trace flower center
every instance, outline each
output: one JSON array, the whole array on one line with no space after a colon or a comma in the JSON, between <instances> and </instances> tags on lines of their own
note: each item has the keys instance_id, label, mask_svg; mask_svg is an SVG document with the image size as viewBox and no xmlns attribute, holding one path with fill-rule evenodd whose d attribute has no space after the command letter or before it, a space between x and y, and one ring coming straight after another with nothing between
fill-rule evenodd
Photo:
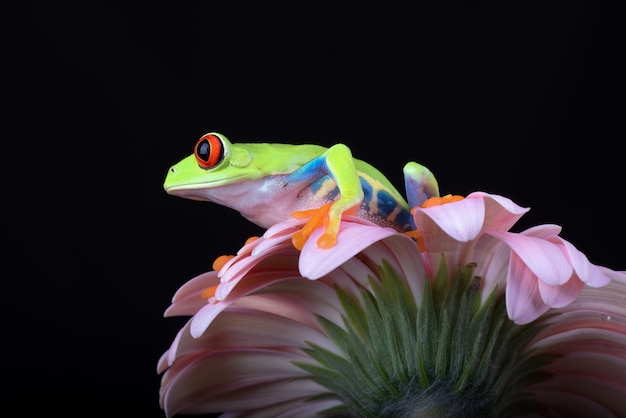
<instances>
[{"instance_id":1,"label":"flower center","mask_svg":"<svg viewBox=\"0 0 626 418\"><path fill-rule=\"evenodd\" d=\"M337 295L344 310L343 324L339 325L325 318L319 318L320 325L337 347L336 353L312 343L304 351L314 360L314 364L302 362L295 363L310 374L310 378L329 389L327 396L341 400L345 409L332 411L342 416L411 418L422 417L493 417L505 415L535 406L525 396L523 387L531 383L538 368L546 364L534 357L531 364L525 354L527 345L541 329L534 323L522 326L516 325L507 317L504 296L494 291L482 303L480 279L472 275L476 265L470 264L449 275L443 261L434 280L422 277L404 278L384 262L378 269L378 277L370 277L370 287L362 290L360 295L353 295L336 286ZM422 301L416 301L407 284L407 279L425 283Z\"/></svg>"}]
</instances>

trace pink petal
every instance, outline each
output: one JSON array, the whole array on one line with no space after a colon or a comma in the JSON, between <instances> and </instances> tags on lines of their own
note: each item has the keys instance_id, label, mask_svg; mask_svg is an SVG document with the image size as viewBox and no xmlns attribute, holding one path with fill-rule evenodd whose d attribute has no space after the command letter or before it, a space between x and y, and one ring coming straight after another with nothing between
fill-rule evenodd
<instances>
[{"instance_id":1,"label":"pink petal","mask_svg":"<svg viewBox=\"0 0 626 418\"><path fill-rule=\"evenodd\" d=\"M517 324L525 324L531 322L546 312L550 308L543 301L539 292L537 278L533 273L519 257L514 254L511 254L505 297L508 316Z\"/></svg>"},{"instance_id":2,"label":"pink petal","mask_svg":"<svg viewBox=\"0 0 626 418\"><path fill-rule=\"evenodd\" d=\"M319 412L327 405L337 406L340 402L309 402L309 398L319 395L325 391L323 387L309 379L284 379L273 382L244 387L205 401L208 406L222 410L250 409L227 415L219 414L220 418L228 416L242 418L271 418L290 417L294 418L311 417L317 417ZM309 413L301 413L305 410ZM287 406L292 409L286 410ZM202 407L202 403L197 406ZM300 415L296 414L300 410Z\"/></svg>"},{"instance_id":3,"label":"pink petal","mask_svg":"<svg viewBox=\"0 0 626 418\"><path fill-rule=\"evenodd\" d=\"M560 226L553 224L544 224L538 225L524 230L521 234L528 236L532 236L538 238L546 239L557 236L559 235L562 229Z\"/></svg>"},{"instance_id":4,"label":"pink petal","mask_svg":"<svg viewBox=\"0 0 626 418\"><path fill-rule=\"evenodd\" d=\"M167 317L185 315L193 315L207 303L207 300L201 297L202 292L207 288L214 286L219 282L216 271L211 271L199 275L182 285L175 294L172 300L172 304L166 309L164 316Z\"/></svg>"},{"instance_id":5,"label":"pink petal","mask_svg":"<svg viewBox=\"0 0 626 418\"><path fill-rule=\"evenodd\" d=\"M563 391L559 386L559 381L570 379L566 374L565 376L557 376L551 379L555 386L546 389L539 387L533 391L533 398L540 404L552 412L552 416L569 417L603 417L620 418L608 409L608 408L584 395L575 394ZM530 415L530 417L542 418L547 415ZM588 385L590 382L578 382L584 386Z\"/></svg>"},{"instance_id":6,"label":"pink petal","mask_svg":"<svg viewBox=\"0 0 626 418\"><path fill-rule=\"evenodd\" d=\"M286 245L291 245L291 239L293 234L284 234L286 235L273 236L269 238L264 237L256 241L260 241L258 245L254 249L251 253L252 257L257 257L263 255L269 251L273 248Z\"/></svg>"},{"instance_id":7,"label":"pink petal","mask_svg":"<svg viewBox=\"0 0 626 418\"><path fill-rule=\"evenodd\" d=\"M538 281L538 286L543 302L547 305L553 308L560 308L568 305L576 299L584 287L584 283L575 276L570 280L561 286L551 286L542 281Z\"/></svg>"},{"instance_id":8,"label":"pink petal","mask_svg":"<svg viewBox=\"0 0 626 418\"><path fill-rule=\"evenodd\" d=\"M586 373L558 373L554 376L537 383L533 389L533 394L540 400L542 404L559 412L557 416L566 417L622 417L624 410L624 400L626 396L626 387L623 383L623 378L618 381L613 381L609 379L593 377Z\"/></svg>"},{"instance_id":9,"label":"pink petal","mask_svg":"<svg viewBox=\"0 0 626 418\"><path fill-rule=\"evenodd\" d=\"M234 347L254 347L261 348L284 347L302 348L306 346L305 341L309 341L332 351L337 351L336 347L319 328L313 313L308 312L309 323L314 327L307 326L302 322L279 313L270 312L258 308L260 304L258 300L255 306L247 306L233 305L219 316L211 325L210 331L203 334L197 338L192 337L187 327L183 328L183 332L178 335L170 350L170 366L176 356L182 356L200 350L213 350L228 349ZM275 298L274 303L280 305L284 303L290 305L290 300ZM288 314L293 311L292 306L286 306Z\"/></svg>"},{"instance_id":10,"label":"pink petal","mask_svg":"<svg viewBox=\"0 0 626 418\"><path fill-rule=\"evenodd\" d=\"M293 279L277 283L272 285L272 293L264 293L249 295L236 301L236 306L266 312L285 317L298 322L309 328L320 329L316 316L322 316L335 323L342 323L341 315L342 309L333 288L317 281L311 281L304 279Z\"/></svg>"},{"instance_id":11,"label":"pink petal","mask_svg":"<svg viewBox=\"0 0 626 418\"><path fill-rule=\"evenodd\" d=\"M617 358L615 360L621 360L622 366L626 368L626 348L624 344L624 324L610 319L603 319L600 313L592 311L570 311L559 314L541 334L539 338L533 343L533 347L545 352L590 352L609 353Z\"/></svg>"},{"instance_id":12,"label":"pink petal","mask_svg":"<svg viewBox=\"0 0 626 418\"><path fill-rule=\"evenodd\" d=\"M425 267L429 274L433 274L439 267L442 255L445 257L445 261L450 269L456 268L461 261L460 258L464 250L467 246L467 242L462 242L451 236L444 230L430 217L422 211L426 209L417 209L414 214L414 219L416 224L416 228L420 235L423 246L425 261ZM440 207L453 205L459 202L448 203ZM432 209L438 208L434 206Z\"/></svg>"},{"instance_id":13,"label":"pink petal","mask_svg":"<svg viewBox=\"0 0 626 418\"><path fill-rule=\"evenodd\" d=\"M290 278L283 272L262 272L256 275L248 275L244 281L242 276L236 280L234 284L231 282L219 286L216 292L219 291L224 298L216 302L207 304L192 318L191 325L191 334L196 338L203 334L215 318L218 315L231 304L244 296L264 288L272 284ZM219 290L223 286L228 287L228 290Z\"/></svg>"},{"instance_id":14,"label":"pink petal","mask_svg":"<svg viewBox=\"0 0 626 418\"><path fill-rule=\"evenodd\" d=\"M259 242L257 247L255 247L251 254L254 256L258 256L264 253L273 247L290 244L293 234L301 229L307 220L293 219L288 220L272 226L265 232Z\"/></svg>"},{"instance_id":15,"label":"pink petal","mask_svg":"<svg viewBox=\"0 0 626 418\"><path fill-rule=\"evenodd\" d=\"M275 235L271 235L266 232L263 236L248 243L238 250L236 255L225 263L218 273L218 276L225 282L229 281L229 274L232 276L233 272L228 273L228 272L234 264L240 264L242 260L248 260L236 268L239 269L243 269L247 263L253 262L248 258L251 256L255 257L261 255L267 251L284 243L285 241L290 239L290 233L294 233L295 229L285 234L288 225L291 225L291 222L284 222L273 226L274 230L273 231ZM270 235L270 238L265 237Z\"/></svg>"},{"instance_id":16,"label":"pink petal","mask_svg":"<svg viewBox=\"0 0 626 418\"><path fill-rule=\"evenodd\" d=\"M188 281L179 288L174 295L171 302L176 302L182 299L188 298L189 294L194 294L200 291L200 292L206 288L215 285L219 282L216 271L210 271L201 274L195 277Z\"/></svg>"},{"instance_id":17,"label":"pink petal","mask_svg":"<svg viewBox=\"0 0 626 418\"><path fill-rule=\"evenodd\" d=\"M220 271L220 279L221 283L226 283L230 282L233 278L237 276L242 277L259 262L257 259L251 256L247 256L236 260L232 258L228 263L228 265L223 267Z\"/></svg>"},{"instance_id":18,"label":"pink petal","mask_svg":"<svg viewBox=\"0 0 626 418\"><path fill-rule=\"evenodd\" d=\"M220 418L292 418L315 417L321 417L320 413L321 411L342 405L340 401L332 399L328 400L322 398L316 400L308 399L304 400L300 399L273 405L266 407L261 410L249 411L244 411L245 416L239 411L226 412L218 416Z\"/></svg>"},{"instance_id":19,"label":"pink petal","mask_svg":"<svg viewBox=\"0 0 626 418\"><path fill-rule=\"evenodd\" d=\"M335 246L329 249L322 249L317 246L317 240L324 232L323 228L317 228L308 239L302 249L299 262L299 269L301 274L308 279L315 280L327 274L360 252L365 248L376 242L393 235L398 234L398 232L390 228L385 228L372 224L368 225L363 223L351 222L342 221L340 227Z\"/></svg>"},{"instance_id":20,"label":"pink petal","mask_svg":"<svg viewBox=\"0 0 626 418\"><path fill-rule=\"evenodd\" d=\"M569 280L573 273L573 269L568 258L564 254L559 245L553 243L539 238L514 233L490 231L485 233L487 233L500 239L507 244L539 279L549 285L555 286L564 284Z\"/></svg>"},{"instance_id":21,"label":"pink petal","mask_svg":"<svg viewBox=\"0 0 626 418\"><path fill-rule=\"evenodd\" d=\"M475 262L476 266L474 274L482 279L481 285L482 293L482 301L484 302L494 288L498 287L500 292L503 292L506 285L506 279L509 266L511 251L509 247L497 238L483 233L475 242L473 246L460 263L465 266L468 262Z\"/></svg>"},{"instance_id":22,"label":"pink petal","mask_svg":"<svg viewBox=\"0 0 626 418\"><path fill-rule=\"evenodd\" d=\"M389 247L390 253L394 255L397 263L396 271L404 277L406 282L412 293L414 298L417 302L421 302L426 278L424 259L417 248L417 245L410 239L406 239L405 235L396 235L383 240L385 246Z\"/></svg>"},{"instance_id":23,"label":"pink petal","mask_svg":"<svg viewBox=\"0 0 626 418\"><path fill-rule=\"evenodd\" d=\"M293 252L297 251L292 247L287 248L277 248L270 258L268 252L262 257L257 258L251 257L252 263L246 263L245 268L238 271L234 271L233 275L229 276L229 280L220 284L215 291L215 297L218 301L226 299L233 289L237 286L241 288L240 282L244 281L246 287L250 282L255 286L261 285L263 287L272 280L274 276L285 277L299 276L296 269L295 263L297 259ZM269 259L267 263L262 262Z\"/></svg>"},{"instance_id":24,"label":"pink petal","mask_svg":"<svg viewBox=\"0 0 626 418\"><path fill-rule=\"evenodd\" d=\"M481 192L473 192L465 198L470 199L480 198L484 199L485 211L485 218L482 229L485 230L491 230L508 231L529 209L518 205L508 198L498 195Z\"/></svg>"},{"instance_id":25,"label":"pink petal","mask_svg":"<svg viewBox=\"0 0 626 418\"><path fill-rule=\"evenodd\" d=\"M369 276L376 276L376 272L372 270L372 265L368 264L365 260L354 257L349 259L327 275L320 279L318 279L328 283L331 287L334 283L340 283L343 289L347 292L353 295L358 295L360 288L369 286Z\"/></svg>"},{"instance_id":26,"label":"pink petal","mask_svg":"<svg viewBox=\"0 0 626 418\"><path fill-rule=\"evenodd\" d=\"M225 263L219 271L218 273L218 277L222 277L229 268L234 264L240 262L238 261L244 259L254 252L257 246L264 241L261 239L256 239L246 244L238 250L236 255Z\"/></svg>"},{"instance_id":27,"label":"pink petal","mask_svg":"<svg viewBox=\"0 0 626 418\"><path fill-rule=\"evenodd\" d=\"M243 276L253 268L258 265L264 260L270 257L277 258L277 260L271 260L275 268L278 261L278 255L285 255L288 260L290 256L294 261L297 257L297 250L292 246L291 242L283 242L285 240L273 241L274 246L265 246L259 245L262 251L257 252L253 255L248 255L244 257L237 257L237 262L221 269L219 275L222 283L227 283L237 277ZM264 240L262 238L256 241Z\"/></svg>"},{"instance_id":28,"label":"pink petal","mask_svg":"<svg viewBox=\"0 0 626 418\"><path fill-rule=\"evenodd\" d=\"M191 320L190 327L190 332L193 337L196 338L200 337L206 330L215 318L231 304L235 301L233 300L219 302L206 304Z\"/></svg>"},{"instance_id":29,"label":"pink petal","mask_svg":"<svg viewBox=\"0 0 626 418\"><path fill-rule=\"evenodd\" d=\"M626 318L626 283L618 280L614 280L603 287L596 288L588 286L584 287L578 298L571 304L561 309L562 312L568 312L573 311L578 312L593 313L592 317L596 320L603 318ZM609 324L614 323L620 323L623 321L609 321ZM602 325L606 328L607 322L603 321ZM626 323L626 319L622 322Z\"/></svg>"},{"instance_id":30,"label":"pink petal","mask_svg":"<svg viewBox=\"0 0 626 418\"><path fill-rule=\"evenodd\" d=\"M222 278L226 273L235 263L239 263L241 260L245 259L250 256L249 255L248 253L244 253L240 250L237 254L225 263L218 272L218 278Z\"/></svg>"},{"instance_id":31,"label":"pink petal","mask_svg":"<svg viewBox=\"0 0 626 418\"><path fill-rule=\"evenodd\" d=\"M167 352L167 367L171 367L175 360L177 355L180 342L189 331L190 320L185 325L185 326L180 329L174 339Z\"/></svg>"},{"instance_id":32,"label":"pink petal","mask_svg":"<svg viewBox=\"0 0 626 418\"><path fill-rule=\"evenodd\" d=\"M276 224L267 229L263 235L263 238L268 239L281 236L288 235L292 234L304 226L306 219L301 219L292 218Z\"/></svg>"},{"instance_id":33,"label":"pink petal","mask_svg":"<svg viewBox=\"0 0 626 418\"><path fill-rule=\"evenodd\" d=\"M200 355L192 357L188 362L177 361L166 373L162 387L163 406L170 417L187 411L193 413L195 406L199 404L206 408L203 412L219 412L224 409L236 409L235 405L241 405L242 394L231 400L231 405L218 404L220 399L224 399L226 394L249 387L258 387L266 389L265 402L276 402L271 399L270 392L275 396L273 384L278 384L283 393L286 389L279 383L289 382L293 390L301 392L305 396L314 395L309 384L292 380L302 375L302 370L293 364L293 360L306 360L304 356L281 351L258 349L233 349L224 351L205 352ZM294 396L292 391L289 396Z\"/></svg>"},{"instance_id":34,"label":"pink petal","mask_svg":"<svg viewBox=\"0 0 626 418\"><path fill-rule=\"evenodd\" d=\"M616 282L626 284L626 271L615 271L608 268L602 266L598 266L602 273L606 275L614 282Z\"/></svg>"},{"instance_id":35,"label":"pink petal","mask_svg":"<svg viewBox=\"0 0 626 418\"><path fill-rule=\"evenodd\" d=\"M168 358L169 350L163 353L160 357L157 363L157 373L160 374L164 372L170 365L169 363L168 365Z\"/></svg>"},{"instance_id":36,"label":"pink petal","mask_svg":"<svg viewBox=\"0 0 626 418\"><path fill-rule=\"evenodd\" d=\"M603 270L592 264L584 254L576 248L569 242L559 237L555 238L563 245L575 272L578 277L589 286L596 287L604 286L610 282L610 277L604 274Z\"/></svg>"},{"instance_id":37,"label":"pink petal","mask_svg":"<svg viewBox=\"0 0 626 418\"><path fill-rule=\"evenodd\" d=\"M485 205L483 199L463 199L463 200L426 208L417 207L414 213L414 217L416 228L423 236L428 234L428 230L435 227L439 228L456 241L465 242L472 240L479 234L482 229L485 217ZM425 221L424 217L429 218L435 225Z\"/></svg>"}]
</instances>

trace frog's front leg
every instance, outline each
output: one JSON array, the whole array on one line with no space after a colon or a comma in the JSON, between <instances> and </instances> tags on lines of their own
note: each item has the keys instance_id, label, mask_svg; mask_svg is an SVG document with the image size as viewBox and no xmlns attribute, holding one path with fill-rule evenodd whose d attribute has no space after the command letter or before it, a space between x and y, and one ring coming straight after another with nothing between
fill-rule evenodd
<instances>
[{"instance_id":1,"label":"frog's front leg","mask_svg":"<svg viewBox=\"0 0 626 418\"><path fill-rule=\"evenodd\" d=\"M356 213L363 199L363 191L350 149L343 144L336 144L328 149L318 160L312 163L308 170L313 169L316 173L327 175L334 180L339 191L339 197L333 202L319 208L295 212L291 215L299 219L308 218L307 222L303 228L293 236L292 242L296 248L301 249L313 230L323 225L325 229L323 235L318 239L317 244L320 248L330 248L335 245L342 215Z\"/></svg>"}]
</instances>

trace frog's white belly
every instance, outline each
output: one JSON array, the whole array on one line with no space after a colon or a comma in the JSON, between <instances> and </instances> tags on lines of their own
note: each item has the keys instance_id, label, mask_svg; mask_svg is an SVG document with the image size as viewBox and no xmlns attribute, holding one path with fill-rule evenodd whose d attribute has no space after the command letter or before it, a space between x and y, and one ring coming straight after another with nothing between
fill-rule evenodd
<instances>
[{"instance_id":1,"label":"frog's white belly","mask_svg":"<svg viewBox=\"0 0 626 418\"><path fill-rule=\"evenodd\" d=\"M170 194L194 200L209 201L230 208L239 212L247 219L263 228L267 228L279 222L289 219L294 211L316 208L331 200L326 193L314 193L309 184L299 183L287 183L284 176L279 175L258 180L248 180L235 183L231 183L224 187L207 187L206 185L195 188L188 186L183 189L172 190ZM329 179L328 183L335 184Z\"/></svg>"}]
</instances>

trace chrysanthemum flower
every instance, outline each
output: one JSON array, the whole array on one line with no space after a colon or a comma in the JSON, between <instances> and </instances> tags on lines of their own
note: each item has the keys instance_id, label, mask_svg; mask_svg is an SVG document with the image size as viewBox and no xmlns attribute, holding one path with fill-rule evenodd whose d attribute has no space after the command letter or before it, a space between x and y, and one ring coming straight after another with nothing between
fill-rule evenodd
<instances>
[{"instance_id":1,"label":"chrysanthemum flower","mask_svg":"<svg viewBox=\"0 0 626 418\"><path fill-rule=\"evenodd\" d=\"M509 230L527 210L500 196L474 192L465 199L450 197L414 210L417 242L406 234L346 215L342 221L336 247L325 250L315 244L323 230L315 230L299 252L290 241L305 221L289 220L269 228L263 236L244 245L237 255L185 284L176 293L166 315L192 316L158 363L162 374L161 405L169 418L177 414L223 413L220 417L387 417L622 416L626 402L626 275L593 264L570 243L559 237L560 227L545 224L516 234Z\"/></svg>"}]
</instances>

